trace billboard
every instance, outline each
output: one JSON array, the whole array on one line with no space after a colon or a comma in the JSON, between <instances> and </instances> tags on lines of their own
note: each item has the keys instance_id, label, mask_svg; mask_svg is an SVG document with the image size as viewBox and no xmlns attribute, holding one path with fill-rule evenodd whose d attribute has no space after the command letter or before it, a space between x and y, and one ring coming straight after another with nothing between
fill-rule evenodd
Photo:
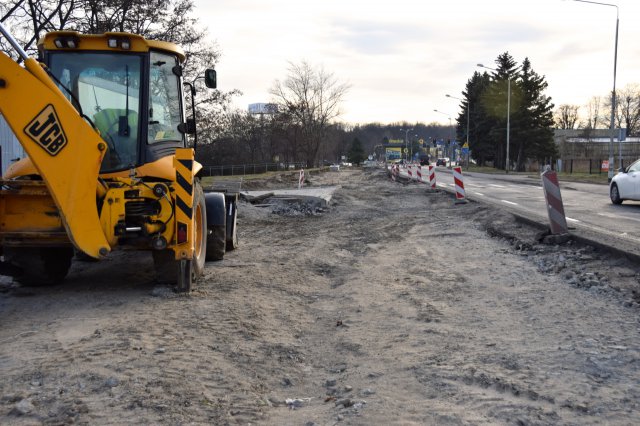
<instances>
[{"instance_id":1,"label":"billboard","mask_svg":"<svg viewBox=\"0 0 640 426\"><path fill-rule=\"evenodd\" d=\"M249 114L273 114L277 112L277 105L270 103L252 103L254 104L249 104L248 109Z\"/></svg>"},{"instance_id":2,"label":"billboard","mask_svg":"<svg viewBox=\"0 0 640 426\"><path fill-rule=\"evenodd\" d=\"M398 147L399 148L391 147L386 147L385 152L385 157L387 161L399 159L402 157L402 148Z\"/></svg>"}]
</instances>

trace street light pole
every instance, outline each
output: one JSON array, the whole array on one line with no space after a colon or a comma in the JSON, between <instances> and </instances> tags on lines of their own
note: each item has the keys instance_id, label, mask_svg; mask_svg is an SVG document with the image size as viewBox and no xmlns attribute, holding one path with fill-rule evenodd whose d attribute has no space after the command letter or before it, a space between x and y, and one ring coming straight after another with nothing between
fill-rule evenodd
<instances>
[{"instance_id":1,"label":"street light pole","mask_svg":"<svg viewBox=\"0 0 640 426\"><path fill-rule=\"evenodd\" d=\"M466 142L467 150L469 147L469 142L470 120L470 104L471 103L467 102L467 116L466 137ZM464 100L460 98L446 94L446 97L452 98L458 100L462 102L464 102ZM469 154L467 151L467 169L468 171L469 163Z\"/></svg>"},{"instance_id":2,"label":"street light pole","mask_svg":"<svg viewBox=\"0 0 640 426\"><path fill-rule=\"evenodd\" d=\"M506 156L505 171L508 175L509 171L509 157L510 135L510 103L511 91L510 84L511 80L510 77L507 77L508 84L507 103L507 118L506 141ZM485 66L482 64L477 64L478 67L489 69L498 73L497 69Z\"/></svg>"},{"instance_id":3,"label":"street light pole","mask_svg":"<svg viewBox=\"0 0 640 426\"><path fill-rule=\"evenodd\" d=\"M408 132L415 130L413 128L411 129L400 129L400 131L405 131L405 158L408 164L408 157L407 159L408 153L408 138L407 136Z\"/></svg>"},{"instance_id":4,"label":"street light pole","mask_svg":"<svg viewBox=\"0 0 640 426\"><path fill-rule=\"evenodd\" d=\"M614 142L615 122L614 124L616 105L616 82L617 60L618 40L619 18L619 10L618 6L614 4L597 2L584 0L573 0L573 1L592 4L608 6L616 8L616 25L615 38L614 57L613 80L612 103L611 109L610 132L609 160L608 179L609 183L612 180L614 172ZM620 156L620 167L622 167L622 161Z\"/></svg>"},{"instance_id":5,"label":"street light pole","mask_svg":"<svg viewBox=\"0 0 640 426\"><path fill-rule=\"evenodd\" d=\"M410 147L410 156L412 162L413 160L413 141L412 144ZM416 141L418 136L416 133L413 140Z\"/></svg>"},{"instance_id":6,"label":"street light pole","mask_svg":"<svg viewBox=\"0 0 640 426\"><path fill-rule=\"evenodd\" d=\"M434 109L434 112L437 112L444 115L448 117L449 121L449 125L451 129L452 137L452 139L456 139L453 136L453 129L452 125L451 116L448 114L443 112L436 109ZM450 155L450 162L452 157L454 156L450 154L454 153L451 151L449 152L449 151L446 153ZM450 149L452 149L452 142L450 138Z\"/></svg>"}]
</instances>

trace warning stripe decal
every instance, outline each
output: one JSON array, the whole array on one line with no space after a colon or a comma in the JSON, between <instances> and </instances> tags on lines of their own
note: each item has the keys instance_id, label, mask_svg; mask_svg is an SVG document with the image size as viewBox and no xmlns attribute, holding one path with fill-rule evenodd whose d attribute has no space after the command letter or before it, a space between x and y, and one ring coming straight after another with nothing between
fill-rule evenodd
<instances>
[{"instance_id":1,"label":"warning stripe decal","mask_svg":"<svg viewBox=\"0 0 640 426\"><path fill-rule=\"evenodd\" d=\"M193 165L193 160L185 160L179 159L181 160L176 160L191 172Z\"/></svg>"},{"instance_id":2,"label":"warning stripe decal","mask_svg":"<svg viewBox=\"0 0 640 426\"><path fill-rule=\"evenodd\" d=\"M192 195L193 187L191 183L183 176L178 172L176 174L176 181L182 188L187 194Z\"/></svg>"},{"instance_id":3,"label":"warning stripe decal","mask_svg":"<svg viewBox=\"0 0 640 426\"><path fill-rule=\"evenodd\" d=\"M191 218L192 216L192 208L186 204L184 200L182 198L178 197L176 199L176 203L177 207L181 210L186 217Z\"/></svg>"}]
</instances>

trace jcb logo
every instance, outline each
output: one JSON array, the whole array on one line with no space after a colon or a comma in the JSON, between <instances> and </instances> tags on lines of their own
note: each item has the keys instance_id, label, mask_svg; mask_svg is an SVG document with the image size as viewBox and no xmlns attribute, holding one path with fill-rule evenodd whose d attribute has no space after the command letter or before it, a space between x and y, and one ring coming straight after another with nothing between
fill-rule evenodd
<instances>
[{"instance_id":1,"label":"jcb logo","mask_svg":"<svg viewBox=\"0 0 640 426\"><path fill-rule=\"evenodd\" d=\"M67 143L67 139L54 108L52 105L48 105L25 127L24 132L43 148L48 153L53 156L57 155L64 147Z\"/></svg>"}]
</instances>

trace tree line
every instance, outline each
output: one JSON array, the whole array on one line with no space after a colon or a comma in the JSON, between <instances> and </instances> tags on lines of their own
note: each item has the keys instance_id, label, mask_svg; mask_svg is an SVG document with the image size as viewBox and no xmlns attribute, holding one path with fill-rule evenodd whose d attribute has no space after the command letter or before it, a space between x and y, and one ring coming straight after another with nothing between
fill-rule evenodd
<instances>
[{"instance_id":1,"label":"tree line","mask_svg":"<svg viewBox=\"0 0 640 426\"><path fill-rule=\"evenodd\" d=\"M207 165L254 164L275 162L304 164L311 166L337 162L346 156L384 155L383 146L390 140L407 138L414 152L420 149L418 141L450 140L453 128L435 123L372 123L353 125L339 121L342 101L351 87L323 68L303 61L291 62L284 78L275 80L269 92L272 98L270 107L256 114L232 108L231 101L241 90L222 91L216 90L199 91L195 99L199 136L198 160ZM481 164L507 168L506 148L507 136L506 127L509 120L509 168L523 171L531 160L541 161L557 155L552 128L595 127L606 123L606 101L595 97L588 107L588 119L583 122L577 119L577 107L562 104L554 113L551 99L544 94L547 84L544 78L534 71L527 57L519 65L507 51L496 58L495 72L474 72L465 87L454 131L459 142L468 138L472 157ZM73 30L84 33L100 33L110 31L132 32L148 38L174 42L186 51L185 79L200 89L202 82L197 77L221 60L220 47L207 41L208 29L199 22L193 0L5 0L0 6L0 22L8 27L26 51L36 54L36 42L46 32L56 30ZM620 91L616 120L634 133L638 132L640 95L636 86ZM0 49L10 53L10 47L2 39ZM507 117L507 98L510 103Z\"/></svg>"},{"instance_id":2,"label":"tree line","mask_svg":"<svg viewBox=\"0 0 640 426\"><path fill-rule=\"evenodd\" d=\"M582 129L587 130L599 128L610 128L611 122L611 95L606 97L600 96L594 96L583 106L568 104L563 104L558 107L554 115L556 127L560 129ZM616 106L614 112L614 128L627 128L627 136L640 136L640 84L629 84L621 89L616 90Z\"/></svg>"}]
</instances>

